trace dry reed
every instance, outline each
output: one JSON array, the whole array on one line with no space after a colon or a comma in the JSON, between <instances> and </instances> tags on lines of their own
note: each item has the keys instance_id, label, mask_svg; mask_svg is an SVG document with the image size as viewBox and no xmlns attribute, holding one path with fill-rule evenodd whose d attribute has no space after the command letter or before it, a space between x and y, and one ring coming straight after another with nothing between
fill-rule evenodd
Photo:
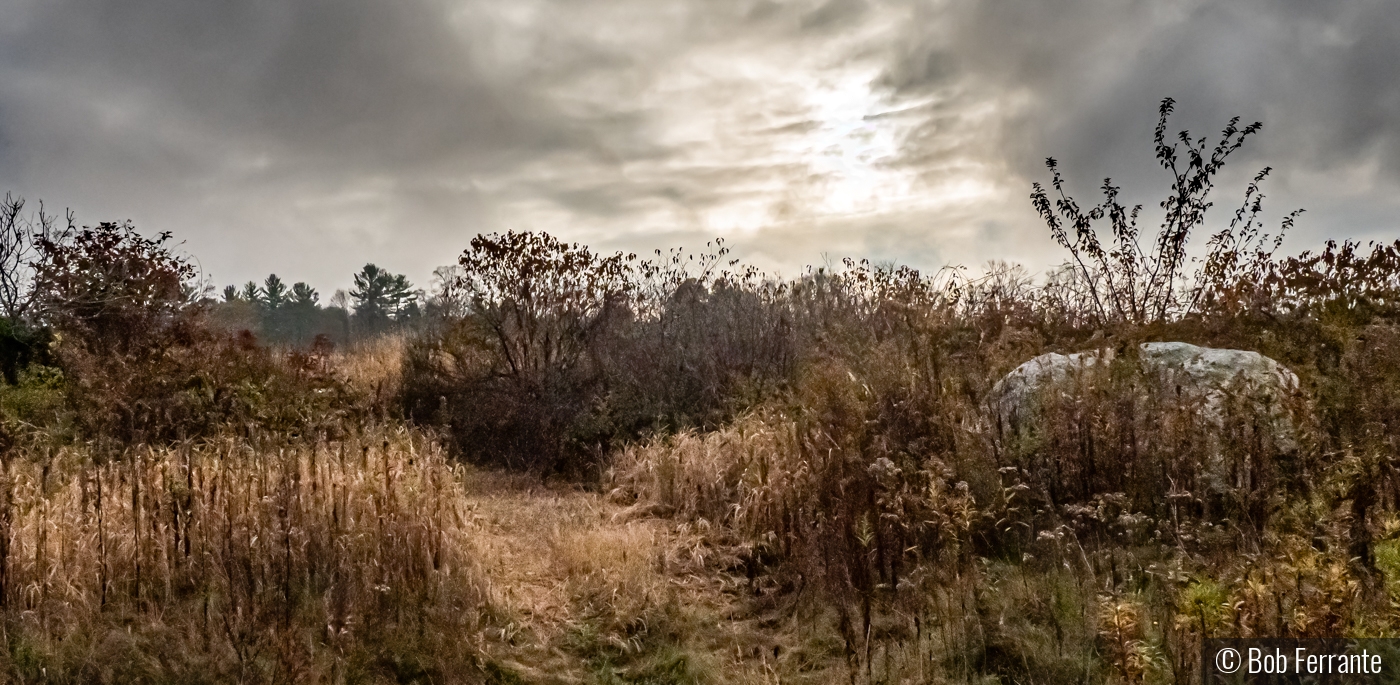
<instances>
[{"instance_id":1,"label":"dry reed","mask_svg":"<svg viewBox=\"0 0 1400 685\"><path fill-rule=\"evenodd\" d=\"M147 658L126 660L123 669L149 668L144 677L330 681L405 667L384 660L384 646L399 638L409 641L387 651L420 656L413 669L471 665L471 640L485 608L487 593L474 568L459 508L462 497L460 474L436 443L405 429L381 429L336 443L292 444L270 440L224 440L166 448L138 447L98 465L83 450L61 449L35 460L8 459L0 476L0 540L0 602L4 603L11 674L18 676L112 677L102 662L121 646L112 633L135 630Z\"/></svg>"},{"instance_id":2,"label":"dry reed","mask_svg":"<svg viewBox=\"0 0 1400 685\"><path fill-rule=\"evenodd\" d=\"M408 342L407 333L391 333L355 342L346 352L337 354L333 364L344 376L351 389L361 395L372 399L376 405L383 405L398 397L401 390L403 362Z\"/></svg>"}]
</instances>

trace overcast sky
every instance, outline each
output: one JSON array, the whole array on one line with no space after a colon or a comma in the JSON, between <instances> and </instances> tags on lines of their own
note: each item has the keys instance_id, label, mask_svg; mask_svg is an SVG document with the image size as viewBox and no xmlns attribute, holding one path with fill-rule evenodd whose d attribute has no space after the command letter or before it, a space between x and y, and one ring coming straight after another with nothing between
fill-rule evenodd
<instances>
[{"instance_id":1,"label":"overcast sky","mask_svg":"<svg viewBox=\"0 0 1400 685\"><path fill-rule=\"evenodd\" d=\"M723 237L751 262L784 275L847 256L932 268L1006 258L1039 269L1062 258L1027 199L1032 181L1045 179L1044 157L1056 156L1087 205L1105 175L1122 182L1129 197L1154 209L1169 182L1154 162L1151 138L1159 100L1170 95L1180 103L1169 127L1215 136L1233 114L1266 126L1231 163L1217 192L1215 224L1228 219L1248 177L1266 164L1276 171L1265 187L1270 224L1297 206L1308 210L1284 249L1297 252L1329 238L1396 239L1400 190L1400 4L1390 0L1079 1L669 0L0 0L0 189L75 211L80 224L131 218L143 232L173 231L217 284L236 283L275 272L288 281L307 280L328 295L368 260L424 283L434 267L452 262L476 232L542 230L603 249L645 252Z\"/></svg>"}]
</instances>

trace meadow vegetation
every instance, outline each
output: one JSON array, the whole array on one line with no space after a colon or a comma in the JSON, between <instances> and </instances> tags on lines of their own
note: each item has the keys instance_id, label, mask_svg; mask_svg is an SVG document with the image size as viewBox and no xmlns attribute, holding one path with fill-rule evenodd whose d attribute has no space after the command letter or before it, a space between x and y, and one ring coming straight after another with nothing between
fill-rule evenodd
<instances>
[{"instance_id":1,"label":"meadow vegetation","mask_svg":"<svg viewBox=\"0 0 1400 685\"><path fill-rule=\"evenodd\" d=\"M273 278L213 297L167 235L146 238L124 223L80 229L9 201L1 246L0 391L0 670L9 680L71 682L1198 683L1201 640L1229 636L1394 636L1400 624L1400 245L1335 244L1288 258L1261 228L1263 171L1246 187L1241 208L1192 253L1219 168L1260 127L1231 121L1214 147L1184 133L1169 141L1167 100L1153 142L1173 181L1157 236L1144 237L1110 181L1100 204L1082 209L1050 159L1051 185L1030 198L1071 259L1039 279L1013 264L925 273L853 260L777 282L734 260L720 240L698 253L603 254L535 232L480 235L425 293L369 264L340 304L322 308L310 288ZM1134 350L1152 340L1257 351L1286 365L1302 382L1283 402L1296 430L1289 441L1274 440L1249 394L1233 395L1212 427L1194 399L1146 394ZM1099 350L1116 355L1041 398L1043 420L1028 431L1006 430L992 396L996 380L1037 354Z\"/></svg>"}]
</instances>

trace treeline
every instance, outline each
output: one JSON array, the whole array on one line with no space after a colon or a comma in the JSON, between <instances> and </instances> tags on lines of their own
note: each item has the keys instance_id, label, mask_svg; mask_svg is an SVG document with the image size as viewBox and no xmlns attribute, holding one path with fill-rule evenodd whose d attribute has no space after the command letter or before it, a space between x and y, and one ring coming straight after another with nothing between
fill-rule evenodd
<instances>
[{"instance_id":1,"label":"treeline","mask_svg":"<svg viewBox=\"0 0 1400 685\"><path fill-rule=\"evenodd\" d=\"M343 344L411 328L421 321L425 296L423 290L416 290L404 275L391 273L371 263L353 276L354 287L348 292L337 291L324 306L317 290L302 281L289 286L276 274L270 275L260 284L251 280L241 287L227 285L222 289L222 301L210 303L211 318L216 323L232 330L248 330L267 343L306 347L315 344L318 339L324 343Z\"/></svg>"}]
</instances>

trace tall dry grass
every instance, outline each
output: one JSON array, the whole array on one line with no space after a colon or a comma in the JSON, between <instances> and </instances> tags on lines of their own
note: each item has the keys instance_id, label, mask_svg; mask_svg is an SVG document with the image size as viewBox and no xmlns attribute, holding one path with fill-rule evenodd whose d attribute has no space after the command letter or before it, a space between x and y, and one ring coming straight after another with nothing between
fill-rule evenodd
<instances>
[{"instance_id":1,"label":"tall dry grass","mask_svg":"<svg viewBox=\"0 0 1400 685\"><path fill-rule=\"evenodd\" d=\"M776 529L785 512L809 487L805 480L812 470L800 454L796 424L777 412L748 414L725 428L705 433L690 430L669 437L631 446L616 456L611 472L611 484L617 496L642 499L654 511L725 526L748 539Z\"/></svg>"},{"instance_id":2,"label":"tall dry grass","mask_svg":"<svg viewBox=\"0 0 1400 685\"><path fill-rule=\"evenodd\" d=\"M376 407L386 407L400 396L405 353L408 345L408 333L396 332L357 341L346 350L334 354L331 362L341 373L352 390L358 394L369 399Z\"/></svg>"},{"instance_id":3,"label":"tall dry grass","mask_svg":"<svg viewBox=\"0 0 1400 685\"><path fill-rule=\"evenodd\" d=\"M339 682L427 678L439 683L468 679L474 671L474 640L487 604L487 591L475 570L459 507L462 497L459 471L435 442L409 430L383 428L333 443L289 443L272 439L229 439L166 448L134 447L115 460L95 464L84 450L63 448L32 459L8 458L0 472L0 602L5 620L0 668L18 680L198 682Z\"/></svg>"}]
</instances>

